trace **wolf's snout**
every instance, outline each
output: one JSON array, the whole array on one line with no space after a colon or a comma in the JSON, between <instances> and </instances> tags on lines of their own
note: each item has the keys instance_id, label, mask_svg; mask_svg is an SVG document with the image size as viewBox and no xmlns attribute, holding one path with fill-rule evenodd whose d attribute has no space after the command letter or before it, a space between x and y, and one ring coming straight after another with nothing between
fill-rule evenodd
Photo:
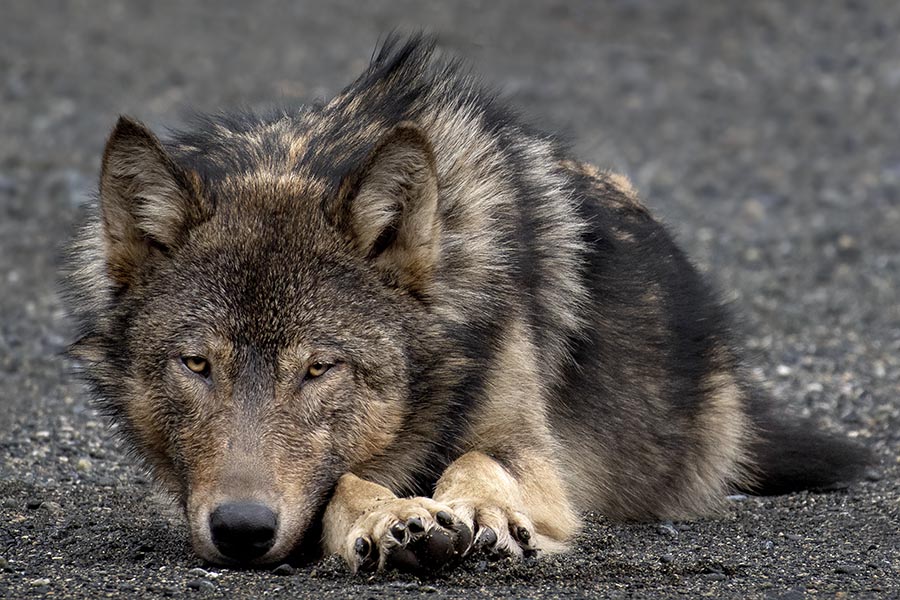
<instances>
[{"instance_id":1,"label":"wolf's snout","mask_svg":"<svg viewBox=\"0 0 900 600\"><path fill-rule=\"evenodd\" d=\"M233 502L220 505L210 514L210 531L214 545L224 556L237 561L249 561L263 556L274 544L278 527L277 514L263 504L251 502Z\"/></svg>"}]
</instances>

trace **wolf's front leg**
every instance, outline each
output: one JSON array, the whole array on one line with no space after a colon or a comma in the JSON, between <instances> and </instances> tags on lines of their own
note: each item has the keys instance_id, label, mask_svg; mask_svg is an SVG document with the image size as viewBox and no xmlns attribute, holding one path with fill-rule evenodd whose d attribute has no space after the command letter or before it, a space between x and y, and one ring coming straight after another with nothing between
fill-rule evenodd
<instances>
[{"instance_id":1,"label":"wolf's front leg","mask_svg":"<svg viewBox=\"0 0 900 600\"><path fill-rule=\"evenodd\" d=\"M495 554L521 557L526 554L559 552L567 549L567 543L578 529L578 518L569 501L562 482L551 461L540 456L520 457L505 466L482 452L470 451L451 464L439 480L433 499L451 508L455 517L475 531L474 546Z\"/></svg>"},{"instance_id":2,"label":"wolf's front leg","mask_svg":"<svg viewBox=\"0 0 900 600\"><path fill-rule=\"evenodd\" d=\"M350 474L341 477L323 518L323 545L327 553L341 555L353 571L392 568L407 570L435 570L454 564L468 552L473 542L472 531L468 524L455 516L450 507L425 497L399 498L387 488Z\"/></svg>"}]
</instances>

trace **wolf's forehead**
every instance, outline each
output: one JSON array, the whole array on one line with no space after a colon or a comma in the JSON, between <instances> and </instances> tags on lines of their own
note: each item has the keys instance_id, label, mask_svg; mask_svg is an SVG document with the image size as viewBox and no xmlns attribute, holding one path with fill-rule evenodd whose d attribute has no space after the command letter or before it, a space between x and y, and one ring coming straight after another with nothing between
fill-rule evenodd
<instances>
[{"instance_id":1,"label":"wolf's forehead","mask_svg":"<svg viewBox=\"0 0 900 600\"><path fill-rule=\"evenodd\" d=\"M360 165L373 145L386 134L397 119L363 109L362 97L350 96L337 96L326 105L303 107L284 113L264 115L242 113L216 116L198 122L193 129L174 133L170 147L178 160L208 181L227 181L252 187L269 186L275 184L305 188L312 193L327 194L334 191L347 173Z\"/></svg>"}]
</instances>

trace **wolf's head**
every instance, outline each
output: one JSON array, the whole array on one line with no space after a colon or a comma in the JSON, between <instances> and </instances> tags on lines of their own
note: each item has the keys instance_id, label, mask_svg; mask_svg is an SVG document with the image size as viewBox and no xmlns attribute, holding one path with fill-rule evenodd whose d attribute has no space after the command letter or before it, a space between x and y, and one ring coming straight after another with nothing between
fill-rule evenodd
<instances>
[{"instance_id":1,"label":"wolf's head","mask_svg":"<svg viewBox=\"0 0 900 600\"><path fill-rule=\"evenodd\" d=\"M403 123L388 129L342 172L334 186L292 171L249 169L207 179L190 168L141 124L122 117L109 138L104 155L96 214L78 240L72 268L73 308L83 333L72 349L102 404L118 423L128 441L184 506L196 551L209 561L231 563L264 563L282 559L302 540L339 476L348 469L365 470L366 463L383 460L400 441L409 408L411 341L429 336L423 315L440 229L436 213L437 185L432 147L420 129Z\"/></svg>"}]
</instances>

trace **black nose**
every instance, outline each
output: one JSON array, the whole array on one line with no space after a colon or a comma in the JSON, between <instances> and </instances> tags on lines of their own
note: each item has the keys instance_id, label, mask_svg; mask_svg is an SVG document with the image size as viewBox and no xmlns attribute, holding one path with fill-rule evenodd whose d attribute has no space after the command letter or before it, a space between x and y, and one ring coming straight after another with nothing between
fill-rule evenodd
<instances>
[{"instance_id":1,"label":"black nose","mask_svg":"<svg viewBox=\"0 0 900 600\"><path fill-rule=\"evenodd\" d=\"M274 544L277 530L277 515L265 505L249 502L235 502L219 505L210 516L210 526L213 542L218 550L227 557L239 561L248 561L264 555Z\"/></svg>"}]
</instances>

